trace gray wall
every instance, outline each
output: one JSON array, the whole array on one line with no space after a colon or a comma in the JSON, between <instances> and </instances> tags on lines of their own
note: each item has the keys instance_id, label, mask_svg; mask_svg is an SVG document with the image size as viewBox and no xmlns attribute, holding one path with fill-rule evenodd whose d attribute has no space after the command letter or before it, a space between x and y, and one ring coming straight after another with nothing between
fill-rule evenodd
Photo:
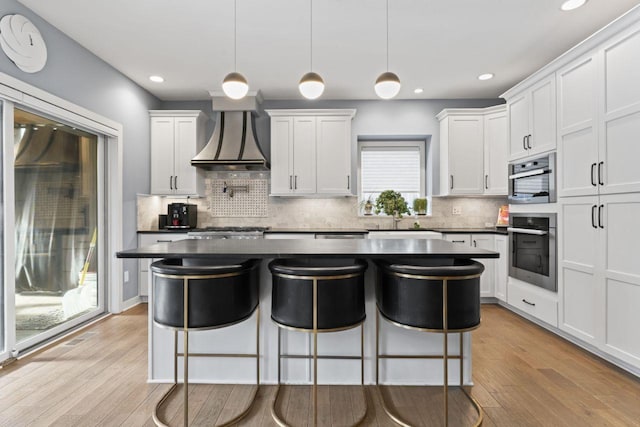
<instances>
[{"instance_id":1,"label":"gray wall","mask_svg":"<svg viewBox=\"0 0 640 427\"><path fill-rule=\"evenodd\" d=\"M48 47L48 60L43 70L33 74L24 73L13 64L4 54L0 52L0 71L122 124L124 145L123 208L122 218L123 226L123 243L125 249L137 247L136 222L136 193L149 193L149 122L147 110L160 108L160 101L109 65L72 40L15 0L0 0L0 16L17 13L23 15L29 19L38 27ZM125 260L124 269L129 271L130 281L124 285L123 296L125 300L138 295L137 278L137 260Z\"/></svg>"},{"instance_id":2,"label":"gray wall","mask_svg":"<svg viewBox=\"0 0 640 427\"><path fill-rule=\"evenodd\" d=\"M352 148L353 172L357 166L356 146L355 142L358 136L373 136L431 135L431 144L429 153L432 169L432 182L434 194L438 194L439 186L439 123L435 116L444 108L481 108L504 103L503 99L460 99L456 100L365 100L355 101L333 100L312 101L298 100L265 100L262 105L262 109L308 109L355 108L357 112L352 123L352 132L354 144ZM194 102L166 102L162 104L162 109L199 109L213 119L209 121L207 135L210 135L213 129L215 117L210 101L198 101ZM256 129L261 147L266 156L270 158L270 123L268 115L261 111L256 121ZM358 183L354 179L354 187Z\"/></svg>"}]
</instances>

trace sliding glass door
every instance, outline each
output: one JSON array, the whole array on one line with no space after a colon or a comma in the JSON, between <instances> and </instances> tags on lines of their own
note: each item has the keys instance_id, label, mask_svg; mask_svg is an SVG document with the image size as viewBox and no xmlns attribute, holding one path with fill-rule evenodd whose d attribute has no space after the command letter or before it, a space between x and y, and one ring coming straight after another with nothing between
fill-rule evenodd
<instances>
[{"instance_id":1,"label":"sliding glass door","mask_svg":"<svg viewBox=\"0 0 640 427\"><path fill-rule=\"evenodd\" d=\"M14 234L5 238L14 238L15 289L13 310L15 327L15 348L19 350L30 347L84 321L104 311L104 293L102 281L101 240L103 177L103 140L98 135L24 109L14 108L13 133L14 150L13 181Z\"/></svg>"}]
</instances>

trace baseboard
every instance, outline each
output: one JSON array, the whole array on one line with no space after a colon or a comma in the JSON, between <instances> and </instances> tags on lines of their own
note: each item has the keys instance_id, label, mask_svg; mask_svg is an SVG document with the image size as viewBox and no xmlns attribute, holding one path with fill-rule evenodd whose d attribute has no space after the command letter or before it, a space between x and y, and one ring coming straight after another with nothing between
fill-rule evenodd
<instances>
[{"instance_id":1,"label":"baseboard","mask_svg":"<svg viewBox=\"0 0 640 427\"><path fill-rule=\"evenodd\" d=\"M130 299L123 302L121 306L122 308L122 312L126 311L142 303L141 297L137 296L135 297Z\"/></svg>"}]
</instances>

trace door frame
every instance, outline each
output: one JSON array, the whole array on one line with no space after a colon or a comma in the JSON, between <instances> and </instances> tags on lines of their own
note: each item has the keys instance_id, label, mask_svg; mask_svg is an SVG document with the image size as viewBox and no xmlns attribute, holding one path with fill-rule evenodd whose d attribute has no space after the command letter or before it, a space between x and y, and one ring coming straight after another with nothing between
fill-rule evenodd
<instances>
[{"instance_id":1,"label":"door frame","mask_svg":"<svg viewBox=\"0 0 640 427\"><path fill-rule=\"evenodd\" d=\"M4 275L3 279L4 297L4 344L0 353L0 362L15 356L15 316L14 305L5 302L15 300L15 248L14 239L6 237L14 235L15 210L6 208L14 206L13 125L13 105L25 108L75 124L103 137L104 144L103 161L97 162L105 175L103 197L99 197L99 207L103 213L104 223L100 224L103 235L101 252L103 279L107 293L104 310L108 313L118 313L122 311L123 269L123 261L109 255L122 249L122 215L123 211L122 190L123 162L123 128L121 124L0 72L0 102L2 102L2 158L4 219L3 223L4 235ZM50 329L56 333L63 331L56 328ZM80 316L77 323L87 320Z\"/></svg>"}]
</instances>

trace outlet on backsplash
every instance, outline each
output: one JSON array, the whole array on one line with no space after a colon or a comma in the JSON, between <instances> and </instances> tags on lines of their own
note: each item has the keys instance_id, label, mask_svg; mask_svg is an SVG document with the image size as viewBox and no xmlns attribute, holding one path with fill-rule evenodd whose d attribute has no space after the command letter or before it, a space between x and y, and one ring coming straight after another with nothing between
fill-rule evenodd
<instances>
[{"instance_id":1,"label":"outlet on backsplash","mask_svg":"<svg viewBox=\"0 0 640 427\"><path fill-rule=\"evenodd\" d=\"M453 206L452 209L452 214L455 215L461 215L462 213L462 208L459 206Z\"/></svg>"}]
</instances>

